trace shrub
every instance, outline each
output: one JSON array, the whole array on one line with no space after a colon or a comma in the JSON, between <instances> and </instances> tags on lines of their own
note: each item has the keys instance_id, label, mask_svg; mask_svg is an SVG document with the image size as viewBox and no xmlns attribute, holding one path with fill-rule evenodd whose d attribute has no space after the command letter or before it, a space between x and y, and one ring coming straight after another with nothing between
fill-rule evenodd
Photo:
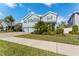
<instances>
[{"instance_id":1,"label":"shrub","mask_svg":"<svg viewBox=\"0 0 79 59\"><path fill-rule=\"evenodd\" d=\"M61 28L57 28L55 32L57 34L63 34L63 31L65 31Z\"/></svg>"},{"instance_id":2,"label":"shrub","mask_svg":"<svg viewBox=\"0 0 79 59\"><path fill-rule=\"evenodd\" d=\"M73 25L72 28L72 32L77 32L78 30L78 26L77 25Z\"/></svg>"},{"instance_id":3,"label":"shrub","mask_svg":"<svg viewBox=\"0 0 79 59\"><path fill-rule=\"evenodd\" d=\"M35 25L34 27L38 33L39 34L41 34L47 30L47 24L46 23L42 21L38 21Z\"/></svg>"},{"instance_id":4,"label":"shrub","mask_svg":"<svg viewBox=\"0 0 79 59\"><path fill-rule=\"evenodd\" d=\"M79 35L79 32L74 33L77 35Z\"/></svg>"}]
</instances>

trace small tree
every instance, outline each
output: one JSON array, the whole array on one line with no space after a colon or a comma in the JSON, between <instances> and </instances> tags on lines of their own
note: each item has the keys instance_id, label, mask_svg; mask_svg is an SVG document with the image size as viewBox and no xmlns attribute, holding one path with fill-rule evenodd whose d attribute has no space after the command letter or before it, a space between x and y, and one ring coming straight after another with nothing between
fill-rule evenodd
<instances>
[{"instance_id":1,"label":"small tree","mask_svg":"<svg viewBox=\"0 0 79 59\"><path fill-rule=\"evenodd\" d=\"M41 34L47 30L47 24L46 23L42 21L38 21L35 25L34 28L37 30L35 31L39 33L37 34Z\"/></svg>"},{"instance_id":2,"label":"small tree","mask_svg":"<svg viewBox=\"0 0 79 59\"><path fill-rule=\"evenodd\" d=\"M12 25L15 20L14 19L12 16L7 16L4 18L4 22L9 26L7 27L11 27L8 29L12 30Z\"/></svg>"},{"instance_id":3,"label":"small tree","mask_svg":"<svg viewBox=\"0 0 79 59\"><path fill-rule=\"evenodd\" d=\"M77 32L78 30L78 26L77 25L73 25L72 28L72 32Z\"/></svg>"}]
</instances>

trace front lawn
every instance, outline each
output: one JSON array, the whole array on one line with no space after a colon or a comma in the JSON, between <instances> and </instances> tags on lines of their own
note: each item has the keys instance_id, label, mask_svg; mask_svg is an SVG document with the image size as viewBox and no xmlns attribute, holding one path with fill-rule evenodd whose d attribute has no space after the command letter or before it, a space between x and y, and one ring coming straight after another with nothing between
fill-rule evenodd
<instances>
[{"instance_id":1,"label":"front lawn","mask_svg":"<svg viewBox=\"0 0 79 59\"><path fill-rule=\"evenodd\" d=\"M35 48L23 45L14 43L1 40L0 41L0 56L61 56L63 54L59 54L47 51Z\"/></svg>"},{"instance_id":2,"label":"front lawn","mask_svg":"<svg viewBox=\"0 0 79 59\"><path fill-rule=\"evenodd\" d=\"M58 35L60 36L54 35L43 35L31 34L27 34L23 35L15 36L18 37L27 38L39 40L43 40L55 42L67 43L68 44L79 45L79 39L78 35L70 35L62 36Z\"/></svg>"}]
</instances>

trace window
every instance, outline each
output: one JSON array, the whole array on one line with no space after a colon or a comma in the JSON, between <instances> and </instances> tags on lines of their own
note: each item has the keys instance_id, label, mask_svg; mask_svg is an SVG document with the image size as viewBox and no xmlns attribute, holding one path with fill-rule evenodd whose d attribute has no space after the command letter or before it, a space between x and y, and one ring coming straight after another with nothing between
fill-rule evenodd
<instances>
[{"instance_id":1,"label":"window","mask_svg":"<svg viewBox=\"0 0 79 59\"><path fill-rule=\"evenodd\" d=\"M32 18L34 19L29 19L28 22L37 22L39 20L36 18Z\"/></svg>"},{"instance_id":2,"label":"window","mask_svg":"<svg viewBox=\"0 0 79 59\"><path fill-rule=\"evenodd\" d=\"M24 23L27 23L26 19L25 21L24 19Z\"/></svg>"},{"instance_id":3,"label":"window","mask_svg":"<svg viewBox=\"0 0 79 59\"><path fill-rule=\"evenodd\" d=\"M52 19L52 16L47 16L47 19L50 20Z\"/></svg>"},{"instance_id":4,"label":"window","mask_svg":"<svg viewBox=\"0 0 79 59\"><path fill-rule=\"evenodd\" d=\"M37 22L38 20L39 19L35 18L34 17L33 22Z\"/></svg>"}]
</instances>

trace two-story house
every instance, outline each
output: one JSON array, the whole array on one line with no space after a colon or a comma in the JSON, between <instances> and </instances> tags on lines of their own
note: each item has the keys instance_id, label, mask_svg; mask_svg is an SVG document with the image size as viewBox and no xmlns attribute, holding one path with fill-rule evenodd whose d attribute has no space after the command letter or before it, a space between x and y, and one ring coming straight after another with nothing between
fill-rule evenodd
<instances>
[{"instance_id":1,"label":"two-story house","mask_svg":"<svg viewBox=\"0 0 79 59\"><path fill-rule=\"evenodd\" d=\"M30 13L22 19L23 21L22 26L22 30L25 32L29 32L29 33L34 31L35 30L34 27L35 23L36 23L41 20L41 21L48 22L55 22L56 23L58 19L59 16L55 13L50 11L48 12L43 15L41 15L41 16L36 14L32 12Z\"/></svg>"}]
</instances>

